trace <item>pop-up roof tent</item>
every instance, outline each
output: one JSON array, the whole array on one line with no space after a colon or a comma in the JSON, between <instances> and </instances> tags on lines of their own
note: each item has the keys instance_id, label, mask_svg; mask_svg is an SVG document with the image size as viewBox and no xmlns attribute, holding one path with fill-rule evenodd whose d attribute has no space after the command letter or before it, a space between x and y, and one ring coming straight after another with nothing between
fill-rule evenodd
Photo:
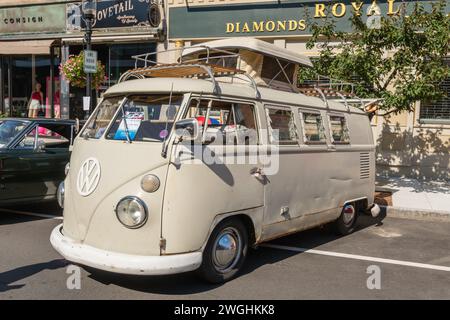
<instances>
[{"instance_id":1,"label":"pop-up roof tent","mask_svg":"<svg viewBox=\"0 0 450 320\"><path fill-rule=\"evenodd\" d=\"M181 59L183 61L191 61L208 58L208 63L223 64L243 71L254 79L257 85L290 90L297 85L297 76L299 68L313 66L309 58L305 56L267 42L253 38L230 38L226 39L208 42L204 45L198 45L184 50Z\"/></svg>"},{"instance_id":2,"label":"pop-up roof tent","mask_svg":"<svg viewBox=\"0 0 450 320\"><path fill-rule=\"evenodd\" d=\"M308 57L298 54L264 41L252 38L230 38L197 45L186 48L178 48L165 51L176 51L179 55L178 64L162 64L154 61L157 53L151 53L134 56L136 60L136 68L125 73L119 81L123 81L132 78L161 77L186 77L209 78L214 82L219 81L250 81L254 87L263 86L284 90L296 91L298 69L302 67L312 67L312 63Z\"/></svg>"},{"instance_id":3,"label":"pop-up roof tent","mask_svg":"<svg viewBox=\"0 0 450 320\"><path fill-rule=\"evenodd\" d=\"M217 81L223 81L240 83L245 81L254 87L256 96L259 96L258 87L268 87L279 90L291 91L321 98L327 104L329 100L338 100L342 102L356 104L365 109L365 105L372 105L374 101L364 101L351 94L351 101L344 97L346 95L332 88L336 83L329 79L327 86L321 84L311 85L305 88L298 88L298 73L301 68L309 68L314 66L308 57L264 41L253 38L238 37L213 41L188 47L167 50L163 53L173 51L179 55L178 63L169 64L157 63L155 58L158 52L139 55L133 57L136 61L135 68L123 74L119 82L134 78L140 79L150 77L201 78L208 78L212 81L214 88L218 88ZM337 83L342 86L342 82Z\"/></svg>"}]
</instances>

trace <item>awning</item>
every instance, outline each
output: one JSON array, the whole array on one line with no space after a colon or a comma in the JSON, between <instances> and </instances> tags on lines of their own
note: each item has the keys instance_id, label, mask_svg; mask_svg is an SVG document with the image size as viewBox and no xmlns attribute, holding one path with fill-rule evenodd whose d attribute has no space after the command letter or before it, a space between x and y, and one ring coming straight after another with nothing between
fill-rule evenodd
<instances>
[{"instance_id":1,"label":"awning","mask_svg":"<svg viewBox=\"0 0 450 320\"><path fill-rule=\"evenodd\" d=\"M55 40L30 40L26 41L0 41L0 55L21 55L25 54L46 55L50 54L50 47Z\"/></svg>"}]
</instances>

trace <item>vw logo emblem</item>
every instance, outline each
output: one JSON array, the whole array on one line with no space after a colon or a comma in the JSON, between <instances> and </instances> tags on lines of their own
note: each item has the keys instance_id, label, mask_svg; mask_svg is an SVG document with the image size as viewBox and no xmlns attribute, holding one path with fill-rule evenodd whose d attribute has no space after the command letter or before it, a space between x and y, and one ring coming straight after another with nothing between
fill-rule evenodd
<instances>
[{"instance_id":1,"label":"vw logo emblem","mask_svg":"<svg viewBox=\"0 0 450 320\"><path fill-rule=\"evenodd\" d=\"M82 165L79 171L77 181L77 189L80 195L85 197L91 194L95 190L98 185L100 178L101 171L99 163L97 159L93 158L87 158Z\"/></svg>"}]
</instances>

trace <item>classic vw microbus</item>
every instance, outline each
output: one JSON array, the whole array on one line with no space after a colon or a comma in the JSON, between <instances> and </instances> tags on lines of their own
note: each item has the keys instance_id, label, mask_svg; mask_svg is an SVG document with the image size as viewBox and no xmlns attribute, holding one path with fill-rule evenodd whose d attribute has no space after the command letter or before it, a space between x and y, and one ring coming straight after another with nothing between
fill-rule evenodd
<instances>
[{"instance_id":1,"label":"classic vw microbus","mask_svg":"<svg viewBox=\"0 0 450 320\"><path fill-rule=\"evenodd\" d=\"M343 235L353 231L359 213L379 214L379 208L374 206L375 148L368 117L365 112L347 103L327 99L320 88L316 88L319 98L300 93L295 82L299 68L312 66L308 58L259 40L251 39L228 39L180 50L179 64L150 64L149 55L136 56L136 68L124 74L119 83L108 90L75 141L66 178L59 188L60 205L64 207L64 222L53 230L50 240L54 248L69 261L94 268L117 273L139 275L163 275L197 270L209 282L224 282L235 276L244 263L249 247L292 233L330 223Z\"/></svg>"}]
</instances>

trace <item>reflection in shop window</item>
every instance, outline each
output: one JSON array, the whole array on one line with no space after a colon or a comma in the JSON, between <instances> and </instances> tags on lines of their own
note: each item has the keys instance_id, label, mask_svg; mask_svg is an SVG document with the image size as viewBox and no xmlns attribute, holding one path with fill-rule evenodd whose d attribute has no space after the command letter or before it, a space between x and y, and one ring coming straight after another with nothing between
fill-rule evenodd
<instances>
[{"instance_id":1,"label":"reflection in shop window","mask_svg":"<svg viewBox=\"0 0 450 320\"><path fill-rule=\"evenodd\" d=\"M435 122L450 122L450 77L447 77L439 86L441 91L444 93L444 97L442 99L434 101L422 101L420 108L420 120L426 122L426 121ZM447 57L444 61L450 66L450 57Z\"/></svg>"}]
</instances>

